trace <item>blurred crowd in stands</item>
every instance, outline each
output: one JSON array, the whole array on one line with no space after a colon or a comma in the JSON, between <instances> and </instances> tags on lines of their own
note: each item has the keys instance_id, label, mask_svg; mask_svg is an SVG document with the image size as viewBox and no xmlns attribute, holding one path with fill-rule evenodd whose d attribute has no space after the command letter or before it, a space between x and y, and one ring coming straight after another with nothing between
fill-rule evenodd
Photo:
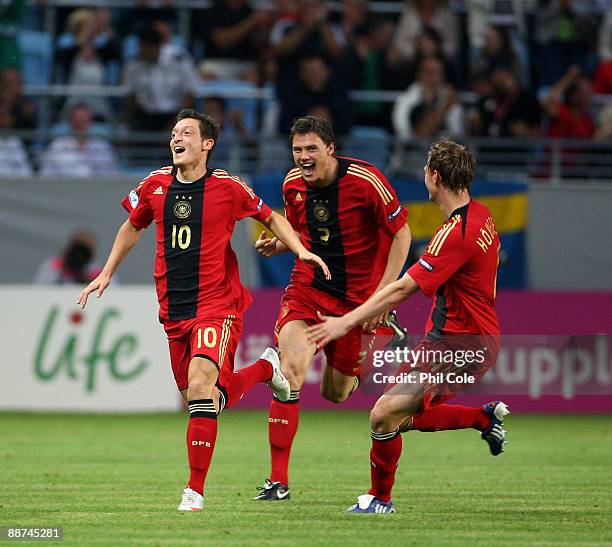
<instances>
[{"instance_id":1,"label":"blurred crowd in stands","mask_svg":"<svg viewBox=\"0 0 612 547\"><path fill-rule=\"evenodd\" d=\"M178 18L180 0L142 0L127 7L63 7L54 5L56 35L50 36L45 26L46 1L4 0L0 2L0 174L32 174L23 140L2 129L49 129L53 137L35 165L43 175L112 173L117 164L110 138L121 125L128 131L168 131L180 107L194 106L211 114L223 124L223 139L239 137L256 146L256 135L284 135L295 117L312 113L331 119L338 134L350 136L368 128L404 139L430 139L442 134L499 137L601 139L612 138L612 101L593 100L593 94L612 94L612 0L411 0L383 3L396 9L378 9L376 0L342 0L332 3L315 0L274 0L256 5L244 0L212 0L207 9L189 9L187 30ZM40 99L23 91L25 84L85 85L95 88L123 85L128 96L72 95L53 99L51 117L43 121L37 113ZM48 78L31 61L37 54L35 38L48 40ZM240 91L270 89L275 100L240 101ZM377 95L354 101L355 91L394 91L393 101Z\"/></svg>"}]
</instances>

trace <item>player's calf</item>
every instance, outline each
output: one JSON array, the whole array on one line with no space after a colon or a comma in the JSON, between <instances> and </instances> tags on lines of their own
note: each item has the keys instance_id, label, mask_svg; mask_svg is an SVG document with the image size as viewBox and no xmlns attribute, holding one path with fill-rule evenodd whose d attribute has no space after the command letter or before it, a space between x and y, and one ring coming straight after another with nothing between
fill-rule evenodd
<instances>
[{"instance_id":1,"label":"player's calf","mask_svg":"<svg viewBox=\"0 0 612 547\"><path fill-rule=\"evenodd\" d=\"M321 394L323 398L331 402L339 404L347 400L350 396L359 386L359 378L355 376L349 376L340 372L332 367L328 365L324 371L320 389Z\"/></svg>"},{"instance_id":2,"label":"player's calf","mask_svg":"<svg viewBox=\"0 0 612 547\"><path fill-rule=\"evenodd\" d=\"M338 404L345 402L359 385L359 379L356 377L352 379L349 385L340 387L327 385L324 383L321 384L321 394L323 398L331 402Z\"/></svg>"}]
</instances>

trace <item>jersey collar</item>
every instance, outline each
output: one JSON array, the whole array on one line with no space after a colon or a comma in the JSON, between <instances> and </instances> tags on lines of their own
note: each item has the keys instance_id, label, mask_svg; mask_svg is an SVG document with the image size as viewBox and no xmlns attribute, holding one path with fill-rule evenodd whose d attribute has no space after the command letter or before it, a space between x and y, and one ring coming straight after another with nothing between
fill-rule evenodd
<instances>
[{"instance_id":1,"label":"jersey collar","mask_svg":"<svg viewBox=\"0 0 612 547\"><path fill-rule=\"evenodd\" d=\"M176 183L182 185L186 187L190 186L194 186L200 183L202 183L207 179L212 176L214 169L208 168L205 173L201 178L191 182L183 182L179 180L177 176L178 168L175 166L172 171L173 178Z\"/></svg>"},{"instance_id":2,"label":"jersey collar","mask_svg":"<svg viewBox=\"0 0 612 547\"><path fill-rule=\"evenodd\" d=\"M454 210L449 217L447 221L453 218L454 216L459 215L462 221L461 227L462 231L462 236L465 237L465 233L467 222L468 209L471 203L471 197L470 201L466 204Z\"/></svg>"},{"instance_id":3,"label":"jersey collar","mask_svg":"<svg viewBox=\"0 0 612 547\"><path fill-rule=\"evenodd\" d=\"M323 190L329 188L331 188L338 184L339 180L346 175L350 162L348 159L341 157L335 157L338 163L337 168L336 175L332 183L327 186L321 187L315 185L311 183L304 181L308 187L315 189Z\"/></svg>"}]
</instances>

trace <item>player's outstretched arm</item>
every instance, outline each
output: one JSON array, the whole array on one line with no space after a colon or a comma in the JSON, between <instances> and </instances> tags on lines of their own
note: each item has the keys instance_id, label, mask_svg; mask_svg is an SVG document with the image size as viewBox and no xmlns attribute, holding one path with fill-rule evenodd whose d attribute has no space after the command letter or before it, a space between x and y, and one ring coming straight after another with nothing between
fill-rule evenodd
<instances>
[{"instance_id":1,"label":"player's outstretched arm","mask_svg":"<svg viewBox=\"0 0 612 547\"><path fill-rule=\"evenodd\" d=\"M407 223L394 235L388 255L385 270L381 279L374 293L377 293L391 283L397 280L407 259L411 241L411 232ZM387 310L385 312L377 316L366 322L363 326L364 331L370 331L375 329L383 323L387 315Z\"/></svg>"},{"instance_id":2,"label":"player's outstretched arm","mask_svg":"<svg viewBox=\"0 0 612 547\"><path fill-rule=\"evenodd\" d=\"M82 308L86 307L88 296L95 291L97 298L101 297L106 288L109 284L113 274L126 256L139 240L142 234L142 230L138 230L131 224L129 220L126 220L119 229L112 248L106 263L101 273L86 287L80 292L77 298L77 303Z\"/></svg>"},{"instance_id":3,"label":"player's outstretched arm","mask_svg":"<svg viewBox=\"0 0 612 547\"><path fill-rule=\"evenodd\" d=\"M331 279L331 274L325 262L317 255L307 250L303 245L289 222L282 216L274 212L262 222L266 227L273 232L278 239L302 261L322 269L327 280Z\"/></svg>"},{"instance_id":4,"label":"player's outstretched arm","mask_svg":"<svg viewBox=\"0 0 612 547\"><path fill-rule=\"evenodd\" d=\"M390 284L379 292L370 297L367 301L342 317L332 317L319 314L321 322L306 329L307 338L321 348L330 342L343 336L350 330L356 326L361 325L366 321L389 310L419 290L419 287L414 279L406 273L402 278Z\"/></svg>"}]
</instances>

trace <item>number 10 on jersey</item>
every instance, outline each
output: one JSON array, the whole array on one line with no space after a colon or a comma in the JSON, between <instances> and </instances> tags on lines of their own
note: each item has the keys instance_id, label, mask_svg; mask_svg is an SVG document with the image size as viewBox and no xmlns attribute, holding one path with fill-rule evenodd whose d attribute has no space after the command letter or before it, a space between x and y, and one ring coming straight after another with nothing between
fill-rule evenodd
<instances>
[{"instance_id":1,"label":"number 10 on jersey","mask_svg":"<svg viewBox=\"0 0 612 547\"><path fill-rule=\"evenodd\" d=\"M189 247L191 239L191 228L187 225L181 225L179 228L175 223L172 227L171 248L176 248L177 244L180 249L186 249Z\"/></svg>"}]
</instances>

